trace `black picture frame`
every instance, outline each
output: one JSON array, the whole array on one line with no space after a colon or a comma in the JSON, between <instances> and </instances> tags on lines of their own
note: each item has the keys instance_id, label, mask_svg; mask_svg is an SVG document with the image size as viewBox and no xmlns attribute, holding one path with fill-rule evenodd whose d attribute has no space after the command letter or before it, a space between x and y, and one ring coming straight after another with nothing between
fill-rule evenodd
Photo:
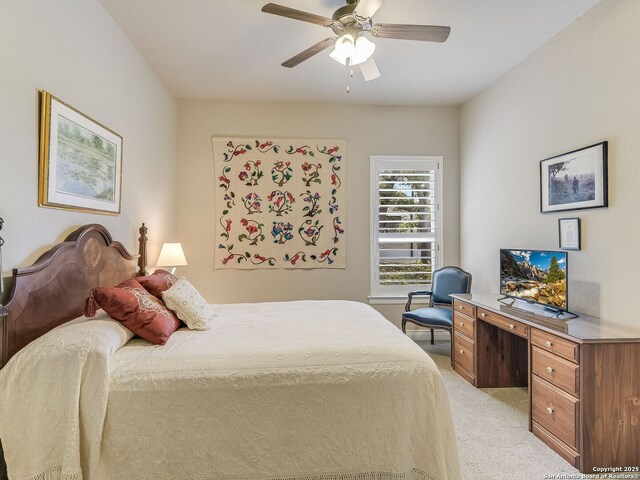
<instances>
[{"instance_id":1,"label":"black picture frame","mask_svg":"<svg viewBox=\"0 0 640 480\"><path fill-rule=\"evenodd\" d=\"M562 218L558 219L559 241L559 248L563 250L581 250L581 220L577 216L572 218Z\"/></svg>"},{"instance_id":2,"label":"black picture frame","mask_svg":"<svg viewBox=\"0 0 640 480\"><path fill-rule=\"evenodd\" d=\"M608 207L608 141L599 143L558 155L540 161L540 213L548 213Z\"/></svg>"}]
</instances>

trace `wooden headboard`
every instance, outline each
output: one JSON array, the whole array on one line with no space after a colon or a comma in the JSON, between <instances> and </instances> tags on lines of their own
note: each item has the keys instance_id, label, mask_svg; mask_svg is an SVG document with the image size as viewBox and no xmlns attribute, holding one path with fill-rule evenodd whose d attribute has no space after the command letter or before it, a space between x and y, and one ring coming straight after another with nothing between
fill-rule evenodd
<instances>
[{"instance_id":1,"label":"wooden headboard","mask_svg":"<svg viewBox=\"0 0 640 480\"><path fill-rule=\"evenodd\" d=\"M92 288L114 286L129 278L145 273L146 263L146 229L143 224L140 230L140 251L144 254L139 258L129 253L121 243L114 241L106 228L98 224L91 224L79 228L70 234L66 239L43 254L32 266L13 270L11 293L6 308L8 312L4 322L0 321L0 368L21 348L58 325L83 315L87 298Z\"/></svg>"}]
</instances>

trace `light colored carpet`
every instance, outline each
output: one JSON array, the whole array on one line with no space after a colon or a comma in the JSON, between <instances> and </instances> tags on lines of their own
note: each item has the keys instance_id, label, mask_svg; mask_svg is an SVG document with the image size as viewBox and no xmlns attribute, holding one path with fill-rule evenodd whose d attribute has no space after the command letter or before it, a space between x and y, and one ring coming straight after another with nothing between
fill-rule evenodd
<instances>
[{"instance_id":1,"label":"light colored carpet","mask_svg":"<svg viewBox=\"0 0 640 480\"><path fill-rule=\"evenodd\" d=\"M528 431L528 394L526 388L477 389L452 370L450 363L450 343L438 341L433 346L426 342L417 342L433 359L441 372L448 391L449 397L458 444L463 477L466 480L542 480L546 478L558 478L558 474L580 473Z\"/></svg>"}]
</instances>

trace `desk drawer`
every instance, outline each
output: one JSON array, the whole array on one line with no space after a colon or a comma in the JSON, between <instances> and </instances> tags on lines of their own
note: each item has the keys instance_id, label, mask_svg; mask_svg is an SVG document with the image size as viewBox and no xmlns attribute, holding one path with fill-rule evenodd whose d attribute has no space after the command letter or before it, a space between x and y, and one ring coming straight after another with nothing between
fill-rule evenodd
<instances>
[{"instance_id":1,"label":"desk drawer","mask_svg":"<svg viewBox=\"0 0 640 480\"><path fill-rule=\"evenodd\" d=\"M542 349L560 356L569 360L575 363L579 363L579 344L570 341L543 331L533 328L531 334L531 343L541 348Z\"/></svg>"},{"instance_id":2,"label":"desk drawer","mask_svg":"<svg viewBox=\"0 0 640 480\"><path fill-rule=\"evenodd\" d=\"M529 327L522 323L503 316L481 308L478 308L478 318L484 321L495 325L505 330L510 331L515 334L522 337L527 338Z\"/></svg>"},{"instance_id":3,"label":"desk drawer","mask_svg":"<svg viewBox=\"0 0 640 480\"><path fill-rule=\"evenodd\" d=\"M476 386L476 379L474 375L466 370L458 363L456 363L455 366L455 371L463 378L467 381L474 386Z\"/></svg>"},{"instance_id":4,"label":"desk drawer","mask_svg":"<svg viewBox=\"0 0 640 480\"><path fill-rule=\"evenodd\" d=\"M536 375L532 375L532 420L543 427L563 442L573 449L577 449L577 432L576 423L578 416L579 400L571 396L557 388L540 379Z\"/></svg>"},{"instance_id":5,"label":"desk drawer","mask_svg":"<svg viewBox=\"0 0 640 480\"><path fill-rule=\"evenodd\" d=\"M552 435L539 425L533 421L532 428L532 433L546 444L574 467L579 469L580 455L575 450L571 449L561 442L554 436Z\"/></svg>"},{"instance_id":6,"label":"desk drawer","mask_svg":"<svg viewBox=\"0 0 640 480\"><path fill-rule=\"evenodd\" d=\"M461 301L457 299L454 299L453 304L453 310L460 313L464 314L475 319L476 307L470 304Z\"/></svg>"},{"instance_id":7,"label":"desk drawer","mask_svg":"<svg viewBox=\"0 0 640 480\"><path fill-rule=\"evenodd\" d=\"M463 333L469 337L473 339L475 338L474 319L458 313L459 312L454 311L453 318L454 330Z\"/></svg>"},{"instance_id":8,"label":"desk drawer","mask_svg":"<svg viewBox=\"0 0 640 480\"><path fill-rule=\"evenodd\" d=\"M579 366L556 355L547 352L533 345L532 350L532 373L544 379L565 391L577 397L579 396Z\"/></svg>"},{"instance_id":9,"label":"desk drawer","mask_svg":"<svg viewBox=\"0 0 640 480\"><path fill-rule=\"evenodd\" d=\"M454 335L454 356L455 362L465 368L469 373L475 374L474 361L474 350L475 342L456 332Z\"/></svg>"}]
</instances>

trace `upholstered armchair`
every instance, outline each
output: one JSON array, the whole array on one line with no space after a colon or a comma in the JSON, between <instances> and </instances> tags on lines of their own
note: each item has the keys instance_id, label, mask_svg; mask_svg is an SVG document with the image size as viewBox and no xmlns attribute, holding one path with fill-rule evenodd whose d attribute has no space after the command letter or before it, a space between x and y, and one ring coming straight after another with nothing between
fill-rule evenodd
<instances>
[{"instance_id":1,"label":"upholstered armchair","mask_svg":"<svg viewBox=\"0 0 640 480\"><path fill-rule=\"evenodd\" d=\"M471 274L457 267L451 266L446 266L432 272L432 289L428 291L416 291L408 293L408 298L402 318L402 331L406 334L406 323L410 322L423 327L430 328L431 332L431 344L434 344L434 329L443 329L452 334L452 299L449 294L464 293L469 293L471 288L472 276ZM414 296L429 296L429 303L427 307L411 310L411 304Z\"/></svg>"}]
</instances>

